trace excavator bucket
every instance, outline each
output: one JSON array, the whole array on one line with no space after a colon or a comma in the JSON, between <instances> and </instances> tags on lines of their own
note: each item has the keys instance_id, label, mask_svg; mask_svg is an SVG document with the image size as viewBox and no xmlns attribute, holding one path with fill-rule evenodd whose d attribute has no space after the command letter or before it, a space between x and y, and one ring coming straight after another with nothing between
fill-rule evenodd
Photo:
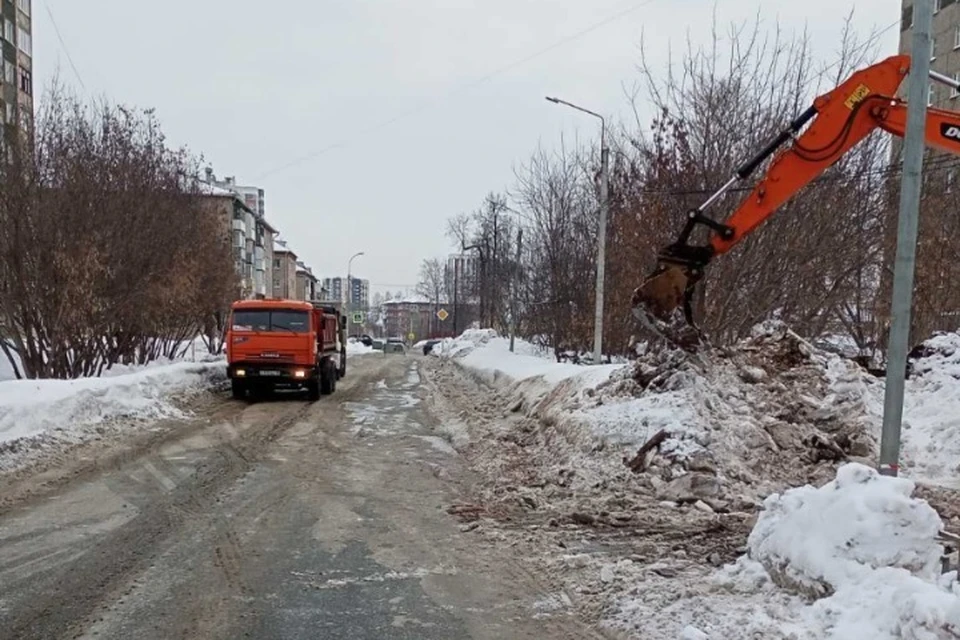
<instances>
[{"instance_id":1,"label":"excavator bucket","mask_svg":"<svg viewBox=\"0 0 960 640\"><path fill-rule=\"evenodd\" d=\"M693 324L689 304L692 287L696 280L689 271L688 266L670 263L661 263L650 277L634 291L632 302L633 313L643 326L668 341L686 350L695 350L702 342L702 337L698 328Z\"/></svg>"}]
</instances>

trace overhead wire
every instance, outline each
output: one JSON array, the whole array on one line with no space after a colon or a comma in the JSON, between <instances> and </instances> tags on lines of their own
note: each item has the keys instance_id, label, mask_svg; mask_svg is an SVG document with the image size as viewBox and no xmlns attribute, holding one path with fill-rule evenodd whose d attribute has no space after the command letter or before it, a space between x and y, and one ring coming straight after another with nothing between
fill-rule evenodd
<instances>
[{"instance_id":1,"label":"overhead wire","mask_svg":"<svg viewBox=\"0 0 960 640\"><path fill-rule=\"evenodd\" d=\"M633 4L579 31L564 37L533 53L496 68L476 79L441 95L423 101L412 108L367 128L352 133L341 140L301 156L267 171L256 178L258 181L276 173L280 172L322 155L334 149L346 146L352 139L378 131L401 120L420 113L442 102L480 85L502 74L514 69L599 29L627 15L652 4L658 0L643 0L645 1Z\"/></svg>"},{"instance_id":2,"label":"overhead wire","mask_svg":"<svg viewBox=\"0 0 960 640\"><path fill-rule=\"evenodd\" d=\"M53 27L56 36L61 46L69 64L81 87L85 94L87 91L85 84L74 62L64 39L60 31L55 18L48 2L44 0L44 7Z\"/></svg>"}]
</instances>

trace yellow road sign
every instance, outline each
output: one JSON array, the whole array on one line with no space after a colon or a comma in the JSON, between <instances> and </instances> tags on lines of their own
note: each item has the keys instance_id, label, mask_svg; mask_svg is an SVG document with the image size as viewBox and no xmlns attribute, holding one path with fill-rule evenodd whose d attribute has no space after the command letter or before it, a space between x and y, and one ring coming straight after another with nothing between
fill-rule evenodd
<instances>
[{"instance_id":1,"label":"yellow road sign","mask_svg":"<svg viewBox=\"0 0 960 640\"><path fill-rule=\"evenodd\" d=\"M444 321L449 317L449 313L444 309L440 309L436 314L440 321Z\"/></svg>"}]
</instances>

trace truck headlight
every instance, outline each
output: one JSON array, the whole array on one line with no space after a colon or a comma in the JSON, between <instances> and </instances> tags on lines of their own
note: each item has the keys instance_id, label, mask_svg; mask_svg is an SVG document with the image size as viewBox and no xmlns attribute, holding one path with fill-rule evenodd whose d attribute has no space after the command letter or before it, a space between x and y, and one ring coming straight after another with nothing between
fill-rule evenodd
<instances>
[{"instance_id":1,"label":"truck headlight","mask_svg":"<svg viewBox=\"0 0 960 640\"><path fill-rule=\"evenodd\" d=\"M306 371L302 370L296 370L294 373L294 377L297 378L305 378L306 374Z\"/></svg>"},{"instance_id":2,"label":"truck headlight","mask_svg":"<svg viewBox=\"0 0 960 640\"><path fill-rule=\"evenodd\" d=\"M243 369L236 369L234 374L238 377L243 377L246 375L246 371Z\"/></svg>"}]
</instances>

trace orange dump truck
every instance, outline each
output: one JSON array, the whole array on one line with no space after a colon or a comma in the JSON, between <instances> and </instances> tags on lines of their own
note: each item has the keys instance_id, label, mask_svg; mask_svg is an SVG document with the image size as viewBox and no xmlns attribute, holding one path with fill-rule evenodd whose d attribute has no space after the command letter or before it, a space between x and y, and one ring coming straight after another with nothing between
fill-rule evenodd
<instances>
[{"instance_id":1,"label":"orange dump truck","mask_svg":"<svg viewBox=\"0 0 960 640\"><path fill-rule=\"evenodd\" d=\"M334 393L338 379L346 374L345 316L341 316L335 307L296 300L265 299L236 301L232 306L226 342L228 370L233 396L238 399L280 388L306 389L311 400L319 400L320 395Z\"/></svg>"}]
</instances>

